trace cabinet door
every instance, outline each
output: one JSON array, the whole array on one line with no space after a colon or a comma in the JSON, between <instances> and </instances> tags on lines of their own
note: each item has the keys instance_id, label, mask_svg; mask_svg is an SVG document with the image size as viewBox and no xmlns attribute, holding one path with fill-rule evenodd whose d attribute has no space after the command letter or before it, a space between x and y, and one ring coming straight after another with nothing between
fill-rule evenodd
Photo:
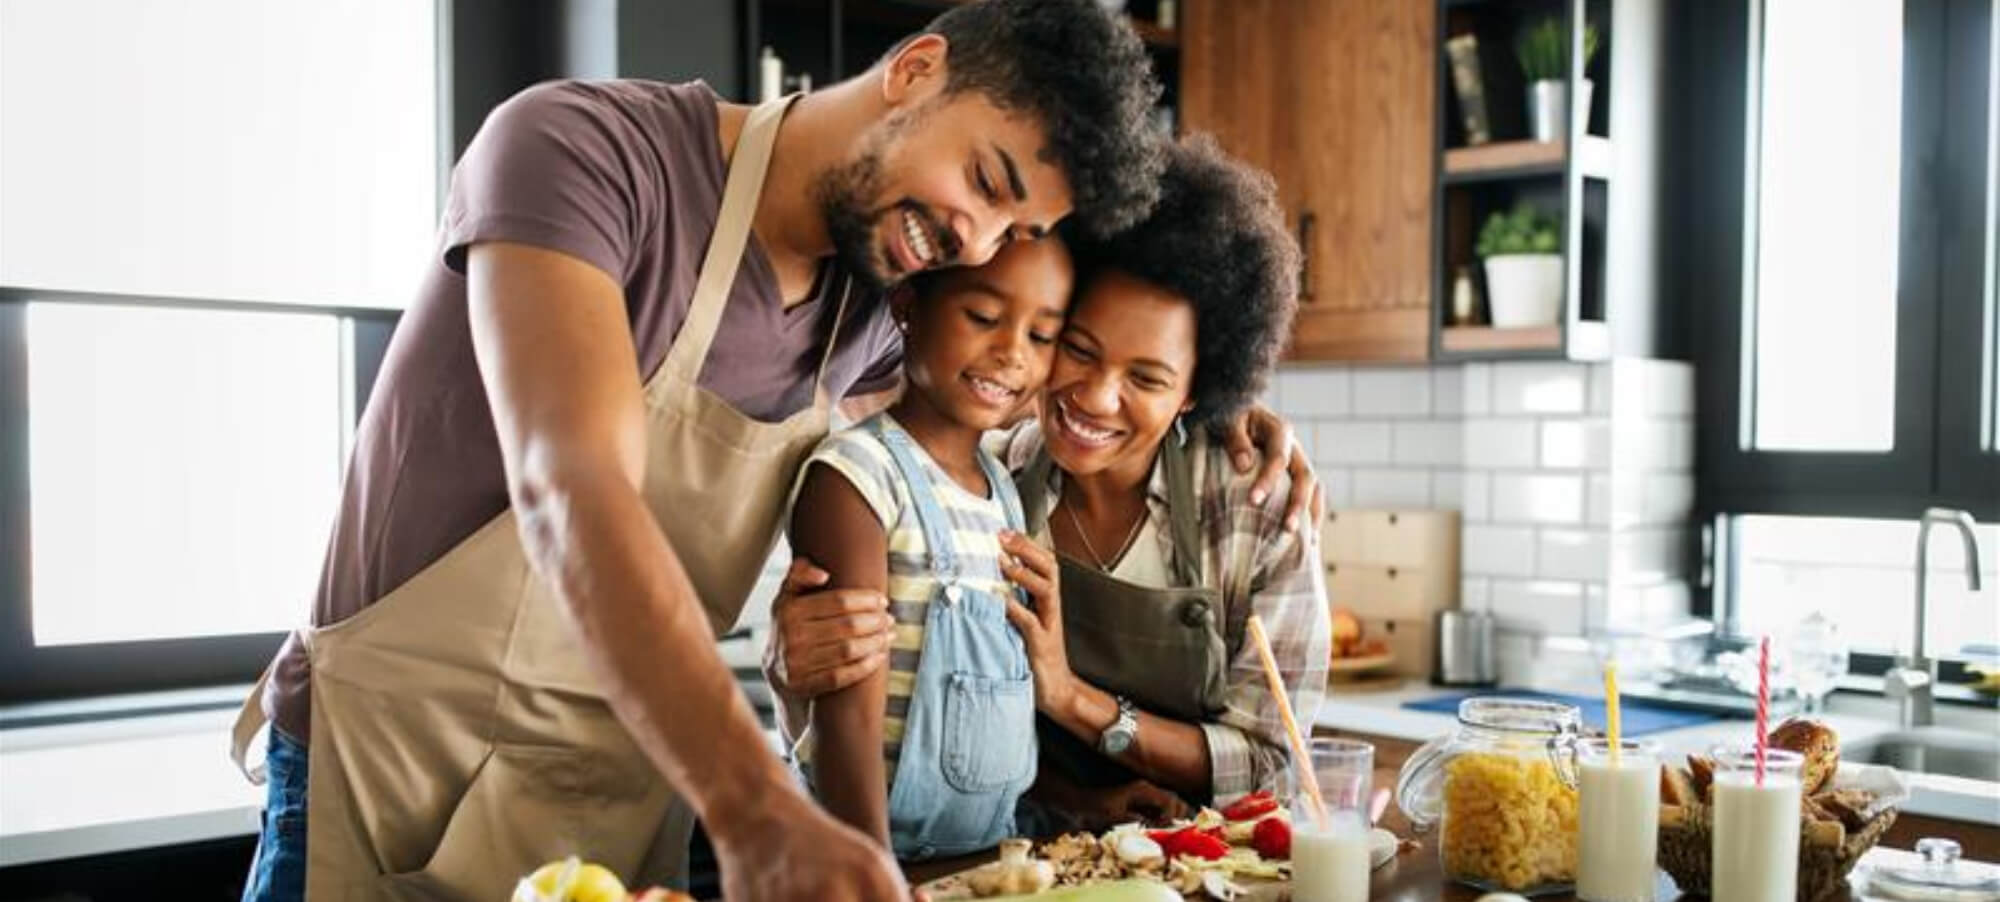
<instances>
[{"instance_id":1,"label":"cabinet door","mask_svg":"<svg viewBox=\"0 0 2000 902\"><path fill-rule=\"evenodd\" d=\"M1433 168L1435 7L1424 0L1188 0L1182 64L1182 116L1187 129L1212 131L1229 151L1272 172L1305 255L1301 304L1289 357L1299 360L1420 360L1428 357L1432 297L1430 257Z\"/></svg>"}]
</instances>

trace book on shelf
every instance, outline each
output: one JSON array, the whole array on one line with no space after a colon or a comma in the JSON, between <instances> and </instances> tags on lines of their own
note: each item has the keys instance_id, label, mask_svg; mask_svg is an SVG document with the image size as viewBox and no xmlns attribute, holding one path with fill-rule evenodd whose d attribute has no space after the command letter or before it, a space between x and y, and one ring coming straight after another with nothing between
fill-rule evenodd
<instances>
[{"instance_id":1,"label":"book on shelf","mask_svg":"<svg viewBox=\"0 0 2000 902\"><path fill-rule=\"evenodd\" d=\"M1477 38L1468 32L1446 40L1446 47L1454 89L1463 120L1467 146L1489 143L1492 138L1479 60Z\"/></svg>"}]
</instances>

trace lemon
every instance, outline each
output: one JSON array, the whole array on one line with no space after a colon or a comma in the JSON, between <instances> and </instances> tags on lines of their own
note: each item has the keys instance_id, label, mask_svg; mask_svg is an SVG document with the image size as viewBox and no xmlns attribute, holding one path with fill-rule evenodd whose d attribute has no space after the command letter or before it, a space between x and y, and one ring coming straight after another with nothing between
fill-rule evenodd
<instances>
[{"instance_id":1,"label":"lemon","mask_svg":"<svg viewBox=\"0 0 2000 902\"><path fill-rule=\"evenodd\" d=\"M575 855L563 860L544 864L517 885L512 902L626 902L627 892L619 877L601 865L581 862Z\"/></svg>"}]
</instances>

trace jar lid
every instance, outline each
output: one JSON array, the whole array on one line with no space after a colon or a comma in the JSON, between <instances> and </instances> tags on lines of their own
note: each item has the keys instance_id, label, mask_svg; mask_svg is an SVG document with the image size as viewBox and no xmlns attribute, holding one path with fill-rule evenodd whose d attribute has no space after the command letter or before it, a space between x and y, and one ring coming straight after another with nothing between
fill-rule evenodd
<instances>
[{"instance_id":1,"label":"jar lid","mask_svg":"<svg viewBox=\"0 0 2000 902\"><path fill-rule=\"evenodd\" d=\"M1459 705L1458 719L1461 724L1492 730L1544 734L1576 731L1581 723L1581 713L1577 706L1542 700L1488 696L1463 699Z\"/></svg>"},{"instance_id":2,"label":"jar lid","mask_svg":"<svg viewBox=\"0 0 2000 902\"><path fill-rule=\"evenodd\" d=\"M1916 853L1921 856L1921 861L1913 861L1905 854L1871 867L1871 879L1874 889L1885 895L1914 902L1993 902L2000 899L2000 867L1962 860L1960 843L1944 838L1925 838L1916 843Z\"/></svg>"}]
</instances>

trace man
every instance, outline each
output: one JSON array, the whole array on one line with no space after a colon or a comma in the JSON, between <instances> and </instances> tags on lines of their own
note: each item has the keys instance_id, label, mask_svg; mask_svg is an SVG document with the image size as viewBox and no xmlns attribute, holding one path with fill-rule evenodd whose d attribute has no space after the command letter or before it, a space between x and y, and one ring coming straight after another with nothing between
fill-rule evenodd
<instances>
[{"instance_id":1,"label":"man","mask_svg":"<svg viewBox=\"0 0 2000 902\"><path fill-rule=\"evenodd\" d=\"M908 895L893 861L861 835L831 820L796 789L714 649L766 555L793 468L827 427L829 403L894 387L901 348L876 294L918 270L984 262L1004 241L1033 239L1070 214L1099 231L1132 222L1152 204L1161 155L1145 124L1158 90L1135 35L1088 0L985 0L949 11L861 76L796 101L752 109L722 102L704 86L611 81L538 85L495 109L454 172L439 254L394 337L359 434L312 619L279 653L260 707L270 715L270 800L247 898L501 898L536 863L575 852L644 882L678 878L693 815L708 826L731 900L880 900ZM253 706L238 729L238 752L262 722Z\"/></svg>"}]
</instances>

